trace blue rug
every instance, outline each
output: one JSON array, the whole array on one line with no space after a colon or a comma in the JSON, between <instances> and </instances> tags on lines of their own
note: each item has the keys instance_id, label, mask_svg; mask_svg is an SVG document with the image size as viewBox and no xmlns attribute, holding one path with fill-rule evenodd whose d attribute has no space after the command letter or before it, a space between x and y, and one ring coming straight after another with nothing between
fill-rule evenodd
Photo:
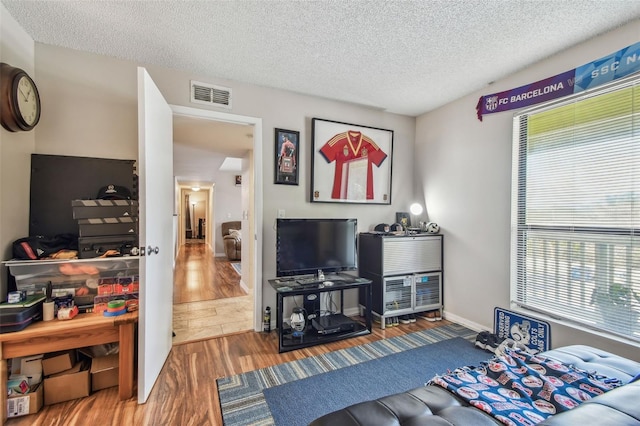
<instances>
[{"instance_id":1,"label":"blue rug","mask_svg":"<svg viewBox=\"0 0 640 426\"><path fill-rule=\"evenodd\" d=\"M429 347L436 343L459 337L467 340L459 342L461 347L447 350L439 349L439 355L423 355L427 360L414 360L404 363L409 365L417 385L403 384L401 391L422 385L434 375L444 373L449 369L471 364L490 358L490 353L475 349L472 343L477 333L463 326L456 324L447 324L438 327L378 341L264 368L228 377L217 379L218 392L224 425L284 425L302 423L306 420L297 420L293 423L276 423L265 395L271 388L331 372L335 370L348 368L352 366L410 351L416 348ZM391 384L397 368L402 363L395 363L389 367L376 367L376 376L386 375L387 384ZM429 359L442 361L444 358L448 364L440 366L432 375L425 370ZM308 411L294 399L285 402L290 411ZM368 385L367 390L361 400L371 399ZM316 400L327 393L318 392L314 396ZM470 353L478 357L473 359L465 358ZM333 411L342 407L327 408L326 412ZM336 380L340 380L340 374L336 374ZM313 418L323 415L314 413ZM321 401L312 405L323 405ZM416 361L422 365L416 366Z\"/></svg>"},{"instance_id":2,"label":"blue rug","mask_svg":"<svg viewBox=\"0 0 640 426\"><path fill-rule=\"evenodd\" d=\"M264 395L276 425L306 425L316 418L328 413L362 401L374 399L422 386L432 377L465 365L473 365L490 358L490 354L475 348L471 342L460 337L409 350L377 359L264 390Z\"/></svg>"},{"instance_id":3,"label":"blue rug","mask_svg":"<svg viewBox=\"0 0 640 426\"><path fill-rule=\"evenodd\" d=\"M241 263L231 263L231 265L238 274L241 275Z\"/></svg>"}]
</instances>

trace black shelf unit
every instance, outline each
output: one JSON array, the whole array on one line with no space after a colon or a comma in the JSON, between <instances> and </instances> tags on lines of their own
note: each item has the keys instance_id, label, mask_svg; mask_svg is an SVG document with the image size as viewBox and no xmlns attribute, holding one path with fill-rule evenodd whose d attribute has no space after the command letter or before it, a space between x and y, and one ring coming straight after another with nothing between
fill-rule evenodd
<instances>
[{"instance_id":1,"label":"black shelf unit","mask_svg":"<svg viewBox=\"0 0 640 426\"><path fill-rule=\"evenodd\" d=\"M300 284L294 279L275 279L269 280L270 285L276 290L277 297L276 306L276 325L279 343L278 349L280 353L320 344L332 342L354 337L370 334L372 325L371 302L371 280L344 274L337 274L341 277L339 281L333 281L333 285L324 285L323 281L306 284ZM291 328L285 325L283 319L284 299L289 297L338 291L341 293L340 302L340 313L344 308L343 303L345 290L357 290L361 301L364 321L353 320L354 329L330 334L321 334L316 331L311 324L307 324L304 333L300 336L294 336Z\"/></svg>"},{"instance_id":2,"label":"black shelf unit","mask_svg":"<svg viewBox=\"0 0 640 426\"><path fill-rule=\"evenodd\" d=\"M426 311L437 310L441 312L443 304L443 235L427 233L395 235L389 235L373 233L359 233L358 257L359 274L372 281L372 314L380 318L381 328L385 329L385 318L394 317ZM360 298L361 306L366 302Z\"/></svg>"}]
</instances>

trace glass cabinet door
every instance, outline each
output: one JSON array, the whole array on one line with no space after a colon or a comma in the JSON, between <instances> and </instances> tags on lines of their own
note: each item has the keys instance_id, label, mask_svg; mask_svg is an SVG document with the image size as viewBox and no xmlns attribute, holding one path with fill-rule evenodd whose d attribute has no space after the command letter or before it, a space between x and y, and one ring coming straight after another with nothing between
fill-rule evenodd
<instances>
[{"instance_id":1,"label":"glass cabinet door","mask_svg":"<svg viewBox=\"0 0 640 426\"><path fill-rule=\"evenodd\" d=\"M413 276L411 275L404 276L388 277L384 279L384 292L385 314L393 311L397 311L412 308L412 292Z\"/></svg>"},{"instance_id":2,"label":"glass cabinet door","mask_svg":"<svg viewBox=\"0 0 640 426\"><path fill-rule=\"evenodd\" d=\"M417 274L414 276L415 288L415 307L417 308L432 307L430 306L439 307L441 303L441 273L429 273L427 274Z\"/></svg>"}]
</instances>

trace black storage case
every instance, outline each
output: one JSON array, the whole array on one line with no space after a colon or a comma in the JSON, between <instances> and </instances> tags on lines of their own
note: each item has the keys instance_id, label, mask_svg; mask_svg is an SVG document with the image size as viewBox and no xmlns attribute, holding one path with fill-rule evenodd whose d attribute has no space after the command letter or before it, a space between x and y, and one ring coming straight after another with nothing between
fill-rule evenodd
<instances>
[{"instance_id":1,"label":"black storage case","mask_svg":"<svg viewBox=\"0 0 640 426\"><path fill-rule=\"evenodd\" d=\"M42 320L42 308L44 299L43 299L33 305L28 307L7 307L4 305L0 310L0 333L5 333L18 331L22 330L34 322Z\"/></svg>"},{"instance_id":2,"label":"black storage case","mask_svg":"<svg viewBox=\"0 0 640 426\"><path fill-rule=\"evenodd\" d=\"M121 255L138 255L138 237L136 233L135 235L98 236L96 237L81 237L78 239L79 257L80 259L100 257L109 250L115 250L119 251Z\"/></svg>"},{"instance_id":3,"label":"black storage case","mask_svg":"<svg viewBox=\"0 0 640 426\"><path fill-rule=\"evenodd\" d=\"M138 202L135 200L105 200L94 199L90 200L72 200L72 210L74 219L101 218L134 217L138 217Z\"/></svg>"},{"instance_id":4,"label":"black storage case","mask_svg":"<svg viewBox=\"0 0 640 426\"><path fill-rule=\"evenodd\" d=\"M137 235L138 231L138 227L137 218L127 217L118 217L114 218L98 218L78 219L79 235L81 237L109 236L120 235Z\"/></svg>"}]
</instances>

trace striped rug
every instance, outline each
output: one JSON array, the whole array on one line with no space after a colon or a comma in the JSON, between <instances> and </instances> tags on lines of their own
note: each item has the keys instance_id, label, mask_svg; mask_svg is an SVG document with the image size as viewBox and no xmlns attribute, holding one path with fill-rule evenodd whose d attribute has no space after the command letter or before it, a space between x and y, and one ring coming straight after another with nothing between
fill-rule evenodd
<instances>
[{"instance_id":1,"label":"striped rug","mask_svg":"<svg viewBox=\"0 0 640 426\"><path fill-rule=\"evenodd\" d=\"M327 353L228 377L217 379L219 397L224 424L228 426L241 425L274 425L274 421L263 394L264 389L367 361L456 337L460 337L473 341L477 333L463 326L456 324L448 324L433 329L429 329Z\"/></svg>"}]
</instances>

